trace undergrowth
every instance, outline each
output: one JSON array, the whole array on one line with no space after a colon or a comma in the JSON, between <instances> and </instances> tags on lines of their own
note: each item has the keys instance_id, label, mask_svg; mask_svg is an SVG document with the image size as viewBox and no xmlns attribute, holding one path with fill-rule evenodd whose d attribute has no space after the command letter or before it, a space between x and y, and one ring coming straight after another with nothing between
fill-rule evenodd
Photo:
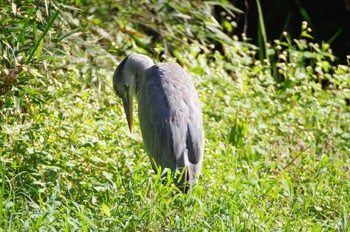
<instances>
[{"instance_id":1,"label":"undergrowth","mask_svg":"<svg viewBox=\"0 0 350 232\"><path fill-rule=\"evenodd\" d=\"M229 37L222 33L222 26L211 16L210 5L219 3L226 7L232 18L239 10L224 2L172 2L145 1L137 3L106 1L83 4L79 1L68 1L61 3L54 1L19 3L4 1L8 4L1 9L0 60L0 129L0 229L4 231L50 231L59 230L72 231L148 230L211 231L244 230L264 231L277 230L293 231L348 230L350 192L349 177L350 73L349 66L333 64L334 57L327 44L312 43L312 33L304 23L300 38L290 38L286 32L282 40L266 45L266 60L257 59L258 49L244 40ZM117 65L130 52L145 53L158 62L172 61L180 63L189 73L200 95L205 129L205 154L202 175L196 188L188 195L181 194L171 183L163 184L161 178L153 172L142 142L139 129L130 135L121 104L112 90L111 77Z\"/></svg>"}]
</instances>

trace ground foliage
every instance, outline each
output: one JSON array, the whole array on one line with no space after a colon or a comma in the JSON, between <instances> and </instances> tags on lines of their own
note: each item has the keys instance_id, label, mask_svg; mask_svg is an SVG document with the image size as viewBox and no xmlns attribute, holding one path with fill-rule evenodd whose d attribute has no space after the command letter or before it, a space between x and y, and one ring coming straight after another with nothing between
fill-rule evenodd
<instances>
[{"instance_id":1,"label":"ground foliage","mask_svg":"<svg viewBox=\"0 0 350 232\"><path fill-rule=\"evenodd\" d=\"M234 17L238 10L225 2L173 1L77 1L32 1L20 2L2 1L0 24L0 116L0 190L0 230L9 231L99 230L103 231L118 230L199 230L255 230L259 231L276 230L329 230L344 231L348 230L350 193L349 168L350 111L347 102L350 97L350 77L349 66L333 65L334 58L327 44L312 44L312 34L306 24L301 25L302 33L299 38L290 38L286 32L282 40L267 45L266 60L256 59L258 49L245 38L240 41L222 34L223 27L230 27L227 22L220 26L211 15L211 5L218 4L225 8L228 17ZM121 103L113 93L111 79L114 69L124 56L131 52L146 53L156 61L176 61L187 69L198 90L202 105L206 142L203 172L198 185L190 195L177 194L178 190L170 183L163 185L161 178L152 171L138 130L133 134L129 133Z\"/></svg>"}]
</instances>

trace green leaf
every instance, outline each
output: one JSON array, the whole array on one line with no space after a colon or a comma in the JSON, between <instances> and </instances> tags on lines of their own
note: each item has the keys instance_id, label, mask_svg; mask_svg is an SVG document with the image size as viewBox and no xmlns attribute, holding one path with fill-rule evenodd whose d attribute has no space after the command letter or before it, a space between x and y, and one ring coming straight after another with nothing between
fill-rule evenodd
<instances>
[{"instance_id":1,"label":"green leaf","mask_svg":"<svg viewBox=\"0 0 350 232\"><path fill-rule=\"evenodd\" d=\"M42 47L44 40L43 38L42 40L40 40L37 50L36 57L37 60L39 60L41 56Z\"/></svg>"},{"instance_id":2,"label":"green leaf","mask_svg":"<svg viewBox=\"0 0 350 232\"><path fill-rule=\"evenodd\" d=\"M105 203L101 203L103 204L101 206L104 213L107 217L110 217L111 216L110 209Z\"/></svg>"}]
</instances>

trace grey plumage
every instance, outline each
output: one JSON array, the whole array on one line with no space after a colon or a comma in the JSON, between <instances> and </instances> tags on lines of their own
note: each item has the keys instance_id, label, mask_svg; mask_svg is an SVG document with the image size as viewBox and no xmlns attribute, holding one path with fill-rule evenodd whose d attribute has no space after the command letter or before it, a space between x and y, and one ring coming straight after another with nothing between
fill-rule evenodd
<instances>
[{"instance_id":1,"label":"grey plumage","mask_svg":"<svg viewBox=\"0 0 350 232\"><path fill-rule=\"evenodd\" d=\"M185 170L184 174L181 179L178 175L175 179L176 183L183 191L187 191L186 183L193 184L199 176L203 158L204 148L204 134L202 126L202 119L199 100L197 93L190 79L185 71L178 64L172 63L165 63L153 65L153 61L148 57L143 55L133 54L123 60L116 70L113 77L113 84L117 95L122 98L130 130L132 131L133 124L132 117L132 102L133 96L137 96L140 126L145 147L151 161L152 165L156 171L159 165L162 169L168 168L174 172L178 170Z\"/></svg>"}]
</instances>

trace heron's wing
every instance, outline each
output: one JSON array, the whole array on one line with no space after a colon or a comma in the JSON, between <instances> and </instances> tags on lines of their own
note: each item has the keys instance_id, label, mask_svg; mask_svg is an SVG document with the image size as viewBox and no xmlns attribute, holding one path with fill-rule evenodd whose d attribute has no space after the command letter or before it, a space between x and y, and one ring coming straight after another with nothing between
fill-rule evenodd
<instances>
[{"instance_id":1,"label":"heron's wing","mask_svg":"<svg viewBox=\"0 0 350 232\"><path fill-rule=\"evenodd\" d=\"M141 88L139 98L139 116L142 135L145 147L154 165L154 161L159 166L171 168L170 166L174 166L174 161L173 153L169 144L172 139L170 131L168 130L169 126L170 107L162 86L160 75L156 70L151 69L147 74Z\"/></svg>"},{"instance_id":2,"label":"heron's wing","mask_svg":"<svg viewBox=\"0 0 350 232\"><path fill-rule=\"evenodd\" d=\"M175 64L163 64L153 66L147 70L144 85L141 90L139 98L139 110L140 122L145 146L151 157L155 159L159 165L170 168L173 170L185 166L186 159L195 164L202 158L203 133L202 128L202 123L198 97L192 83L183 69L179 66ZM188 158L184 156L188 153Z\"/></svg>"},{"instance_id":3,"label":"heron's wing","mask_svg":"<svg viewBox=\"0 0 350 232\"><path fill-rule=\"evenodd\" d=\"M190 114L189 121L187 125L186 147L187 147L188 152L188 156L190 163L195 164L202 161L203 157L204 149L204 135L202 123L202 120L198 97L193 97L192 102L193 106L191 107L190 108Z\"/></svg>"}]
</instances>

